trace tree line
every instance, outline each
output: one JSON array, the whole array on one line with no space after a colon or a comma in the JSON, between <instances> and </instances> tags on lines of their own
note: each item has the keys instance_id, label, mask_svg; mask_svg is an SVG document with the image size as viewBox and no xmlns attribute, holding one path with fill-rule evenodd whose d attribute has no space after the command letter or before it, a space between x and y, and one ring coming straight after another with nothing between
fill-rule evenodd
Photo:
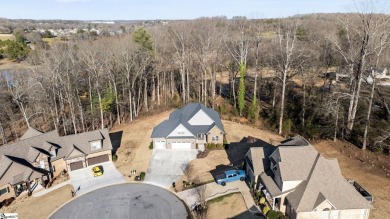
<instances>
[{"instance_id":1,"label":"tree line","mask_svg":"<svg viewBox=\"0 0 390 219\"><path fill-rule=\"evenodd\" d=\"M4 143L9 139L17 138L19 128L24 124L49 130L54 128L65 134L76 133L99 128L111 127L116 123L131 122L142 114L179 106L193 101L200 102L217 110L224 116L233 118L244 117L256 125L260 117L262 123L284 135L296 133L312 138L347 139L365 148L380 150L387 140L389 126L388 87L379 86L375 75L376 69L388 67L389 59L389 16L371 11L352 14L323 14L300 16L283 19L247 19L243 17L228 19L224 17L204 18L188 21L180 21L138 29L128 34L114 37L101 37L88 40L63 42L29 52L27 60L32 67L27 70L10 70L2 72L1 81L0 131ZM347 75L343 82L332 77L338 74ZM374 80L369 84L366 79L371 75Z\"/></svg>"}]
</instances>

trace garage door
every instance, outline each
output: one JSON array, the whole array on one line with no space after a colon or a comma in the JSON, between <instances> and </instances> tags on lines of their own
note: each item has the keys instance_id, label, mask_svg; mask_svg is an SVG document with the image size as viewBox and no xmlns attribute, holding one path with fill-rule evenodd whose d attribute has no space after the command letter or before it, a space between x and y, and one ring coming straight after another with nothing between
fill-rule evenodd
<instances>
[{"instance_id":1,"label":"garage door","mask_svg":"<svg viewBox=\"0 0 390 219\"><path fill-rule=\"evenodd\" d=\"M89 166L100 163L109 161L109 157L108 154L104 154L106 155L103 155L91 158L88 158L88 166Z\"/></svg>"},{"instance_id":2,"label":"garage door","mask_svg":"<svg viewBox=\"0 0 390 219\"><path fill-rule=\"evenodd\" d=\"M191 149L191 143L183 142L176 142L172 143L172 149Z\"/></svg>"},{"instance_id":3,"label":"garage door","mask_svg":"<svg viewBox=\"0 0 390 219\"><path fill-rule=\"evenodd\" d=\"M83 167L83 162L81 161L77 162L70 163L70 169L71 171L79 169L82 169Z\"/></svg>"},{"instance_id":4,"label":"garage door","mask_svg":"<svg viewBox=\"0 0 390 219\"><path fill-rule=\"evenodd\" d=\"M153 147L154 145L154 149L166 149L166 142L164 141L155 141Z\"/></svg>"}]
</instances>

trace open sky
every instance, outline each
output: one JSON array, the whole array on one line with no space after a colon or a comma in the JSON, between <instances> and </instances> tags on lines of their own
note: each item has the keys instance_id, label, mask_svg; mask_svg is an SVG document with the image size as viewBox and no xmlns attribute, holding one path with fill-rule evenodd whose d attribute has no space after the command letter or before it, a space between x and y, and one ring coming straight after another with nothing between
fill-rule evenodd
<instances>
[{"instance_id":1,"label":"open sky","mask_svg":"<svg viewBox=\"0 0 390 219\"><path fill-rule=\"evenodd\" d=\"M207 17L224 15L230 18L233 16L246 16L249 18L272 18L285 17L298 14L317 13L344 12L351 12L355 11L354 0L0 0L0 17L14 19L20 18L39 19L57 19L80 20L131 20L166 19L190 19L207 16ZM386 0L379 0L385 4Z\"/></svg>"}]
</instances>

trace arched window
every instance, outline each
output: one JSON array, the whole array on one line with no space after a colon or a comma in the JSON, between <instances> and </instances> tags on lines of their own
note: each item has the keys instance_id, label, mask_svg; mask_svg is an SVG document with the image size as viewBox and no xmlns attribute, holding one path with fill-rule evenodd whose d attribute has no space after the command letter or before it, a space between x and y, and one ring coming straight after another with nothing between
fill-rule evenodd
<instances>
[{"instance_id":1,"label":"arched window","mask_svg":"<svg viewBox=\"0 0 390 219\"><path fill-rule=\"evenodd\" d=\"M329 208L325 208L325 209L322 210L324 211L330 211L330 209Z\"/></svg>"}]
</instances>

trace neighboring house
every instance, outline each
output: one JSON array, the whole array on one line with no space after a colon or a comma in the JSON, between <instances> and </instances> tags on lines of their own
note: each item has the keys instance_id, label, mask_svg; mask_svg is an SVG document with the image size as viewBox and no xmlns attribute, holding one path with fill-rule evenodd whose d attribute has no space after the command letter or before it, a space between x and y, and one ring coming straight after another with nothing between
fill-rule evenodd
<instances>
[{"instance_id":1,"label":"neighboring house","mask_svg":"<svg viewBox=\"0 0 390 219\"><path fill-rule=\"evenodd\" d=\"M249 150L245 157L246 164L245 168L249 179L266 195L266 198L272 209L280 211L284 213L290 218L319 218L345 218L368 219L370 210L372 207L363 195L357 191L363 188L356 188L347 181L342 175L338 163L336 159L327 159L320 155L312 145L302 137L298 136L284 141L277 147L270 146L264 147L254 147Z\"/></svg>"},{"instance_id":2,"label":"neighboring house","mask_svg":"<svg viewBox=\"0 0 390 219\"><path fill-rule=\"evenodd\" d=\"M225 132L220 118L217 112L199 103L190 103L182 108L176 110L170 114L169 119L164 121L155 127L152 134L153 145L155 149L196 149L198 144L198 149L204 149L205 144L211 143L222 144Z\"/></svg>"},{"instance_id":3,"label":"neighboring house","mask_svg":"<svg viewBox=\"0 0 390 219\"><path fill-rule=\"evenodd\" d=\"M26 133L22 136L18 142L0 146L0 201L6 198L17 196L24 191L31 192L40 182L44 187L51 178L60 174L63 170L70 171L79 169L99 163L107 161L111 161L111 153L112 147L108 132L106 129L65 136L59 136L56 130L45 133L29 128Z\"/></svg>"},{"instance_id":4,"label":"neighboring house","mask_svg":"<svg viewBox=\"0 0 390 219\"><path fill-rule=\"evenodd\" d=\"M387 68L376 68L370 67L372 68L367 68L369 69L365 72L366 78L367 83L372 84L373 82L373 77L374 75L376 79L380 79L376 81L378 82L376 83L380 84L381 79L390 79L390 76L387 75Z\"/></svg>"}]
</instances>

